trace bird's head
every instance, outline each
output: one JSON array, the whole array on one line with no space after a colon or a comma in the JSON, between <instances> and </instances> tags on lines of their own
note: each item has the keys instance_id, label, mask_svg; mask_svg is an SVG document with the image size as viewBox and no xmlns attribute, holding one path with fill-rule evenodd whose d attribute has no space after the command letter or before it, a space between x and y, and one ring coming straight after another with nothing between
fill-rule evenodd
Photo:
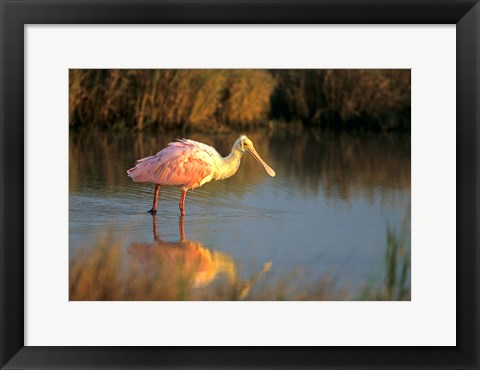
<instances>
[{"instance_id":1,"label":"bird's head","mask_svg":"<svg viewBox=\"0 0 480 370\"><path fill-rule=\"evenodd\" d=\"M241 135L237 140L235 145L237 146L238 150L239 150L243 153L246 152L252 155L264 168L268 175L272 176L273 178L276 174L274 170L264 162L255 149L252 141L245 135Z\"/></svg>"},{"instance_id":2,"label":"bird's head","mask_svg":"<svg viewBox=\"0 0 480 370\"><path fill-rule=\"evenodd\" d=\"M249 148L254 148L253 143L246 135L241 135L237 141L237 146L240 151L244 152L248 151Z\"/></svg>"}]
</instances>

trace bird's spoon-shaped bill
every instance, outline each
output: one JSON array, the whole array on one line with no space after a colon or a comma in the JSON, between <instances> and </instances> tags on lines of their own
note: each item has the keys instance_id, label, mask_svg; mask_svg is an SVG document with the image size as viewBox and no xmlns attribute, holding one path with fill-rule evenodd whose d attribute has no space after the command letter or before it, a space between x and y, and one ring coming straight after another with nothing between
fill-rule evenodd
<instances>
[{"instance_id":1,"label":"bird's spoon-shaped bill","mask_svg":"<svg viewBox=\"0 0 480 370\"><path fill-rule=\"evenodd\" d=\"M266 164L253 147L247 149L250 154L260 163L261 163L268 175L272 177L275 177L276 173L275 172L271 167Z\"/></svg>"}]
</instances>

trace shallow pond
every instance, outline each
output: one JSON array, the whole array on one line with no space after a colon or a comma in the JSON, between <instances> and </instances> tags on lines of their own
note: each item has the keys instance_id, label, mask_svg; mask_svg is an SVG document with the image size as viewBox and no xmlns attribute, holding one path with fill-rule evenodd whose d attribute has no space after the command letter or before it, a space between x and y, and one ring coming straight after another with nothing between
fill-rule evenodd
<instances>
[{"instance_id":1,"label":"shallow pond","mask_svg":"<svg viewBox=\"0 0 480 370\"><path fill-rule=\"evenodd\" d=\"M237 173L229 179L210 183L187 193L185 218L180 219L178 206L181 190L176 187L161 187L157 217L148 214L152 201L154 184L135 184L125 173L139 158L155 154L169 142L182 137L180 133L157 133L73 132L70 136L70 196L69 201L70 259L82 248L89 248L105 232L112 234L120 241L128 258L145 258L145 252L154 240L171 246L182 240L190 241L203 250L214 252L233 263L239 277L247 279L268 264L268 277L273 279L294 274L297 283L314 280L328 274L341 286L348 286L355 294L366 284L380 282L386 274L385 257L387 245L387 228L399 229L410 213L410 138L409 134L340 133L291 128L287 130L248 132L260 156L276 171L276 177L270 178L252 156L245 155ZM223 134L190 134L186 137L214 146L223 156L229 153L238 133Z\"/></svg>"}]
</instances>

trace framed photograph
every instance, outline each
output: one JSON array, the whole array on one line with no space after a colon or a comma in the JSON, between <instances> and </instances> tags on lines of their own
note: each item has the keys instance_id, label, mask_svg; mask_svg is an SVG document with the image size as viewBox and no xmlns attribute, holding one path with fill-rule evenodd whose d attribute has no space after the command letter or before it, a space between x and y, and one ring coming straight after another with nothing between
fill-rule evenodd
<instances>
[{"instance_id":1,"label":"framed photograph","mask_svg":"<svg viewBox=\"0 0 480 370\"><path fill-rule=\"evenodd\" d=\"M1 272L1 369L66 368L164 368L479 369L479 333L478 162L480 66L480 6L478 1L346 1L196 2L144 1L1 1Z\"/></svg>"}]
</instances>

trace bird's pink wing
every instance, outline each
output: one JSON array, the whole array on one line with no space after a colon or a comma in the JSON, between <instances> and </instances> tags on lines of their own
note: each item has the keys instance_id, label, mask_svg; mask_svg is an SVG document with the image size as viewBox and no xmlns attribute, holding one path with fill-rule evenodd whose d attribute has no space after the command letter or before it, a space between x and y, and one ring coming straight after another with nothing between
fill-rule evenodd
<instances>
[{"instance_id":1,"label":"bird's pink wing","mask_svg":"<svg viewBox=\"0 0 480 370\"><path fill-rule=\"evenodd\" d=\"M155 155L138 160L136 166L127 171L128 175L136 182L151 182L163 185L176 185L188 188L194 188L200 186L202 181L213 173L215 161L215 153L219 156L213 148L203 144L190 140L181 140L169 144L166 148L159 152Z\"/></svg>"}]
</instances>

